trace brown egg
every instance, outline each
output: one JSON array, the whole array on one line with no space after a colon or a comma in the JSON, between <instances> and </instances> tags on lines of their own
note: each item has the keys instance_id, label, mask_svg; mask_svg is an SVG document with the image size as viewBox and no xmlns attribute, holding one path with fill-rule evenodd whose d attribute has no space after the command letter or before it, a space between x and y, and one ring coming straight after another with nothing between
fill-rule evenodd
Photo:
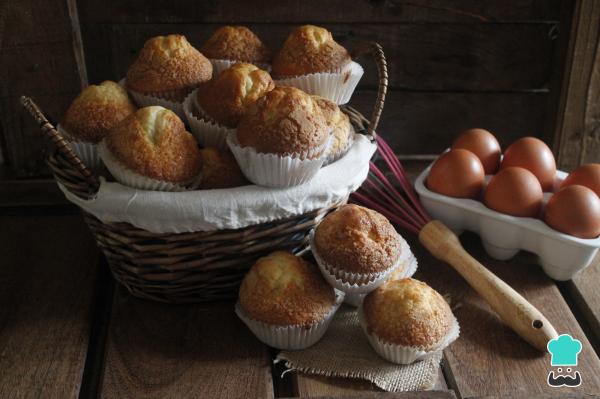
<instances>
[{"instance_id":1,"label":"brown egg","mask_svg":"<svg viewBox=\"0 0 600 399\"><path fill-rule=\"evenodd\" d=\"M551 191L552 189L556 171L555 159L549 147L542 141L534 137L525 137L516 141L509 146L504 153L500 168L503 169L515 166L525 168L534 174L538 179L542 187L543 191Z\"/></svg>"},{"instance_id":2,"label":"brown egg","mask_svg":"<svg viewBox=\"0 0 600 399\"><path fill-rule=\"evenodd\" d=\"M546 206L544 212L544 221L552 228L559 231L576 237L589 239L597 237L600 233L600 200L596 194L590 189L581 185L570 185L553 194Z\"/></svg>"},{"instance_id":3,"label":"brown egg","mask_svg":"<svg viewBox=\"0 0 600 399\"><path fill-rule=\"evenodd\" d=\"M483 187L485 175L483 167L478 157L471 152L463 149L457 149L448 151L440 156L433 165L426 180L426 184L429 189L435 192L452 197L463 198L475 198L479 196Z\"/></svg>"},{"instance_id":4,"label":"brown egg","mask_svg":"<svg viewBox=\"0 0 600 399\"><path fill-rule=\"evenodd\" d=\"M510 167L502 170L492 177L486 188L484 195L484 204L490 208L499 212L515 216L526 217L538 217L542 205L543 195L542 189L538 180L532 172L520 167Z\"/></svg>"},{"instance_id":5,"label":"brown egg","mask_svg":"<svg viewBox=\"0 0 600 399\"><path fill-rule=\"evenodd\" d=\"M495 136L487 130L476 128L469 129L460 134L454 141L452 145L452 149L465 149L474 153L480 160L484 168L485 174L494 174L498 169L501 157L501 147Z\"/></svg>"},{"instance_id":6,"label":"brown egg","mask_svg":"<svg viewBox=\"0 0 600 399\"><path fill-rule=\"evenodd\" d=\"M572 185L581 185L589 188L592 190L600 197L600 164L596 163L592 163L583 165L577 168L568 175L561 185L561 189L562 188Z\"/></svg>"}]
</instances>

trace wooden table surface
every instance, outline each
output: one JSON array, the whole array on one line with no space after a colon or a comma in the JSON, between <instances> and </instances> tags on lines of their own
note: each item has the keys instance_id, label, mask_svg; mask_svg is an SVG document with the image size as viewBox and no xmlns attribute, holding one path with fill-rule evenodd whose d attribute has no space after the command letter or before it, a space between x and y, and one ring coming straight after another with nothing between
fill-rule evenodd
<instances>
[{"instance_id":1,"label":"wooden table surface","mask_svg":"<svg viewBox=\"0 0 600 399\"><path fill-rule=\"evenodd\" d=\"M536 264L534 255L522 253L508 262L494 261L486 255L477 236L466 233L460 237L468 251L542 310L560 333L569 333L584 344L576 369L581 373L583 382L578 388L552 388L545 383L550 368L550 355L537 352L504 326L485 304L450 267L435 260L413 239L408 239L419 262L417 277L450 297L461 327L461 337L446 349L434 391L393 394L381 392L367 381L310 376L291 372L282 377L283 366L271 363L277 352L260 343L234 315L232 302L190 305L166 305L133 298L115 284L80 215L74 207L63 205L1 206L11 201L0 201L0 390L0 398L24 397L195 398L351 397L384 398L520 397L525 398L600 396L600 257L572 281L561 283L550 280Z\"/></svg>"}]
</instances>

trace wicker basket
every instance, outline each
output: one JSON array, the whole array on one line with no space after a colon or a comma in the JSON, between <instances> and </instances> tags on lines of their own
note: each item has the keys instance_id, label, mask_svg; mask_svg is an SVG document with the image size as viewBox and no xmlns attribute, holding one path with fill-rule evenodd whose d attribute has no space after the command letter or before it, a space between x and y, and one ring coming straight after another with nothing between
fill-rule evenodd
<instances>
[{"instance_id":1,"label":"wicker basket","mask_svg":"<svg viewBox=\"0 0 600 399\"><path fill-rule=\"evenodd\" d=\"M180 303L211 301L236 297L238 287L245 273L255 260L277 249L286 249L297 253L306 249L308 242L308 232L328 213L343 204L338 204L292 218L247 227L241 229L175 234L155 234L126 223L105 223L83 210L83 216L108 261L114 278L134 296L163 302ZM98 191L99 181L73 152L70 146L43 114L37 105L29 97L21 97L22 104L29 111L39 124L43 133L55 145L47 158L47 162L56 179L72 193L83 199L89 199ZM370 122L350 106L343 106L357 132L373 137L382 111L387 87L387 66L381 46L375 43L361 43L353 54L354 58L366 55L372 56L376 62L379 75L379 87L378 94Z\"/></svg>"}]
</instances>

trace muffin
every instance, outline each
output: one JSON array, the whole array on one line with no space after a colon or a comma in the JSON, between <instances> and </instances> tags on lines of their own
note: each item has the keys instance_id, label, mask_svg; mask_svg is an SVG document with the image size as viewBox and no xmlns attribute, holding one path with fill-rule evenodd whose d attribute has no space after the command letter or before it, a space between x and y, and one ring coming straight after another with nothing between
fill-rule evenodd
<instances>
[{"instance_id":1,"label":"muffin","mask_svg":"<svg viewBox=\"0 0 600 399\"><path fill-rule=\"evenodd\" d=\"M200 150L202 167L200 174L200 189L219 189L243 186L250 184L241 171L233 155L227 150L222 150L212 147L208 147Z\"/></svg>"},{"instance_id":2,"label":"muffin","mask_svg":"<svg viewBox=\"0 0 600 399\"><path fill-rule=\"evenodd\" d=\"M236 134L229 134L227 141L247 178L256 184L275 187L287 187L305 183L316 174L328 155L329 133L326 121L318 105L311 96L295 88L278 86L250 105L240 120Z\"/></svg>"},{"instance_id":3,"label":"muffin","mask_svg":"<svg viewBox=\"0 0 600 399\"><path fill-rule=\"evenodd\" d=\"M167 36L157 36L146 41L138 56L127 72L125 84L140 106L159 105L177 108L172 110L182 115L181 104L187 95L203 82L210 80L212 76L212 66L208 59L192 46L183 35L172 34Z\"/></svg>"},{"instance_id":4,"label":"muffin","mask_svg":"<svg viewBox=\"0 0 600 399\"><path fill-rule=\"evenodd\" d=\"M274 58L272 68L274 75L279 78L290 77L325 72L332 72L339 71L351 63L351 57L347 50L336 42L333 38L332 34L327 29L311 25L304 25L293 30L287 38L281 49Z\"/></svg>"},{"instance_id":5,"label":"muffin","mask_svg":"<svg viewBox=\"0 0 600 399\"><path fill-rule=\"evenodd\" d=\"M308 93L322 96L338 104L344 104L348 102L364 71L360 65L352 61L349 52L334 40L332 34L324 28L311 25L304 25L293 30L284 43L283 47L276 55L273 60L272 71L279 84L294 86L300 88Z\"/></svg>"},{"instance_id":6,"label":"muffin","mask_svg":"<svg viewBox=\"0 0 600 399\"><path fill-rule=\"evenodd\" d=\"M126 91L118 84L112 81L107 80L98 85L91 85L87 87L76 97L67 110L62 120L61 125L73 140L93 143L97 143L101 140L108 134L109 130L136 110L136 108L130 100Z\"/></svg>"},{"instance_id":7,"label":"muffin","mask_svg":"<svg viewBox=\"0 0 600 399\"><path fill-rule=\"evenodd\" d=\"M386 282L366 296L359 311L361 322L370 343L378 354L391 362L406 364L422 359L431 354L443 349L458 337L459 331L458 324L448 304L440 294L426 284L415 279L408 278L400 280L395 280Z\"/></svg>"},{"instance_id":8,"label":"muffin","mask_svg":"<svg viewBox=\"0 0 600 399\"><path fill-rule=\"evenodd\" d=\"M341 111L337 104L324 98L317 96L313 96L318 105L320 106L321 110L324 115L332 137L332 141L328 158L326 162L327 164L335 161L343 156L350 147L353 141L354 129L351 124L348 115Z\"/></svg>"},{"instance_id":9,"label":"muffin","mask_svg":"<svg viewBox=\"0 0 600 399\"><path fill-rule=\"evenodd\" d=\"M251 64L245 63L237 63L224 71L213 80L200 86L197 91L197 103L207 117L229 128L235 128L239 123L241 116L250 105L276 86L267 72Z\"/></svg>"},{"instance_id":10,"label":"muffin","mask_svg":"<svg viewBox=\"0 0 600 399\"><path fill-rule=\"evenodd\" d=\"M327 280L336 288L348 293L364 293L369 292L385 281L389 276L409 254L408 250L402 248L404 241L391 224L384 216L375 211L353 204L349 204L341 207L336 211L330 214L319 224L311 238L311 248L322 272Z\"/></svg>"},{"instance_id":11,"label":"muffin","mask_svg":"<svg viewBox=\"0 0 600 399\"><path fill-rule=\"evenodd\" d=\"M173 112L160 106L152 106L139 109L113 128L100 144L99 148L102 159L113 176L121 183L135 188L164 191L181 191L194 182L197 178L201 168L201 156L195 140L191 133L187 132L183 123Z\"/></svg>"},{"instance_id":12,"label":"muffin","mask_svg":"<svg viewBox=\"0 0 600 399\"><path fill-rule=\"evenodd\" d=\"M97 169L101 164L95 144L104 138L113 127L136 110L136 108L129 98L126 91L117 83L110 81L105 81L98 85L91 85L86 88L76 97L67 110L58 129L71 141L72 148L87 166Z\"/></svg>"},{"instance_id":13,"label":"muffin","mask_svg":"<svg viewBox=\"0 0 600 399\"><path fill-rule=\"evenodd\" d=\"M229 67L236 62L244 62L251 63L265 69L270 68L271 52L251 30L244 26L223 26L214 32L201 49L204 55L210 59L216 74Z\"/></svg>"},{"instance_id":14,"label":"muffin","mask_svg":"<svg viewBox=\"0 0 600 399\"><path fill-rule=\"evenodd\" d=\"M227 148L225 139L227 134L231 133L238 124L242 115L251 104L267 92L273 89L275 85L268 73L251 64L245 63L238 63L225 70L212 80L203 84L186 98L184 105L184 112L192 131L202 146L214 146L220 148Z\"/></svg>"},{"instance_id":15,"label":"muffin","mask_svg":"<svg viewBox=\"0 0 600 399\"><path fill-rule=\"evenodd\" d=\"M254 264L241 283L239 294L239 301L236 307L236 312L244 322L262 342L279 349L302 349L314 344L322 337L339 305L340 301L333 288L326 283L315 266L288 252L277 251L260 259Z\"/></svg>"}]
</instances>

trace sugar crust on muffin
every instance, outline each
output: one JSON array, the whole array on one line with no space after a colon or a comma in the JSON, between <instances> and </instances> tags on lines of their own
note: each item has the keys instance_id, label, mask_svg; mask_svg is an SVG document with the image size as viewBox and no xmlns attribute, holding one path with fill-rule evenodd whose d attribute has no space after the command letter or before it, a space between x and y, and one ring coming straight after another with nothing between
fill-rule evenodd
<instances>
[{"instance_id":1,"label":"sugar crust on muffin","mask_svg":"<svg viewBox=\"0 0 600 399\"><path fill-rule=\"evenodd\" d=\"M244 312L251 318L268 324L285 326L290 325L299 325L308 326L325 318L331 311L335 303L335 293L333 288L326 283L316 266L288 252L282 251L277 251L258 260L243 279L239 294L239 302Z\"/></svg>"},{"instance_id":2,"label":"sugar crust on muffin","mask_svg":"<svg viewBox=\"0 0 600 399\"><path fill-rule=\"evenodd\" d=\"M197 143L191 133L187 132L181 119L174 112L159 106L151 106L140 109L118 124L105 138L106 145L116 159L132 170L144 176L158 180L181 184L187 184L197 177L201 167L201 158Z\"/></svg>"}]
</instances>

